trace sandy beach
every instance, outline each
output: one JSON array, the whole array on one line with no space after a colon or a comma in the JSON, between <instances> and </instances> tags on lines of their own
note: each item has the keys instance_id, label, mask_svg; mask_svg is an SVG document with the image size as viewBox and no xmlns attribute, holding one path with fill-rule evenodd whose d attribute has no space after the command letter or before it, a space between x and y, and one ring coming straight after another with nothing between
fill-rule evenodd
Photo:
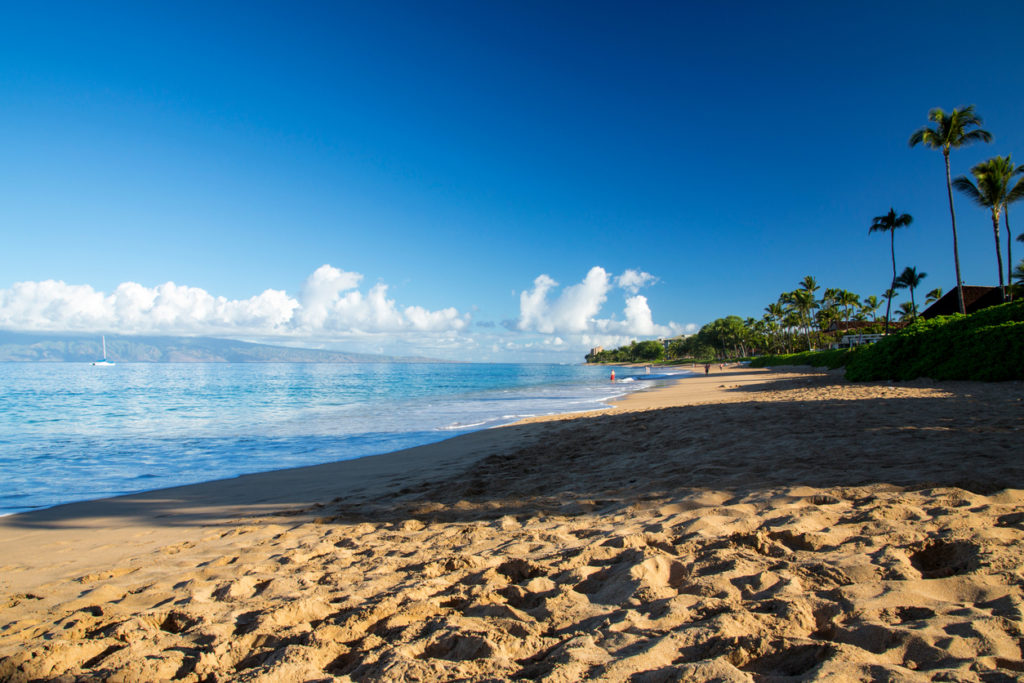
<instances>
[{"instance_id":1,"label":"sandy beach","mask_svg":"<svg viewBox=\"0 0 1024 683\"><path fill-rule=\"evenodd\" d=\"M1024 680L1024 387L1019 383L917 382L850 384L834 373L716 367L711 373L632 395L607 412L534 420L383 456L243 477L0 518L0 681L334 681L541 680L547 681Z\"/></svg>"}]
</instances>

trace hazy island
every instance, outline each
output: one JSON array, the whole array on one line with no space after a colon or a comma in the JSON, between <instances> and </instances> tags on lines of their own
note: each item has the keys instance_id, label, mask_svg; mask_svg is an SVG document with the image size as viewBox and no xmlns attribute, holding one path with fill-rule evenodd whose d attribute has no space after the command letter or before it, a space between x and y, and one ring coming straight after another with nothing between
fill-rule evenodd
<instances>
[{"instance_id":1,"label":"hazy island","mask_svg":"<svg viewBox=\"0 0 1024 683\"><path fill-rule=\"evenodd\" d=\"M407 362L451 362L422 357L402 357L271 345L207 337L106 335L107 357L114 362L229 362L233 363L256 362L328 363ZM95 335L27 333L0 331L0 362L92 362L101 356L101 339Z\"/></svg>"}]
</instances>

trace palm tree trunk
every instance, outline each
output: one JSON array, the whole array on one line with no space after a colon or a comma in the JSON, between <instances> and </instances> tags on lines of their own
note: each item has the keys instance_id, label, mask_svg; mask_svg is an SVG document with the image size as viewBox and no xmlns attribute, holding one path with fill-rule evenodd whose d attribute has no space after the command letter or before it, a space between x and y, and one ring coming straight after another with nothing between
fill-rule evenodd
<instances>
[{"instance_id":1,"label":"palm tree trunk","mask_svg":"<svg viewBox=\"0 0 1024 683\"><path fill-rule=\"evenodd\" d=\"M999 241L999 217L998 208L993 208L992 213L994 236L996 249L999 284L1001 292L1002 300L1006 302L1006 291L1004 281L1002 266L1001 249Z\"/></svg>"},{"instance_id":2,"label":"palm tree trunk","mask_svg":"<svg viewBox=\"0 0 1024 683\"><path fill-rule=\"evenodd\" d=\"M1013 266L1012 253L1012 235L1009 222L1009 209L1007 203L1004 207L1004 212L1007 235L1007 274L1008 300L1012 302L1013 296L1013 287L1012 270Z\"/></svg>"},{"instance_id":3,"label":"palm tree trunk","mask_svg":"<svg viewBox=\"0 0 1024 683\"><path fill-rule=\"evenodd\" d=\"M895 290L896 272L896 266L894 252L894 229L890 230L891 238L891 253L892 257L893 279L889 291L891 292ZM884 333L888 336L889 328L889 324L891 313L891 301L892 297L891 293L887 297L887 307Z\"/></svg>"},{"instance_id":4,"label":"palm tree trunk","mask_svg":"<svg viewBox=\"0 0 1024 683\"><path fill-rule=\"evenodd\" d=\"M912 314L913 318L912 319L916 321L917 316L917 312L915 298L915 288L911 285L910 290L912 302Z\"/></svg>"},{"instance_id":5,"label":"palm tree trunk","mask_svg":"<svg viewBox=\"0 0 1024 683\"><path fill-rule=\"evenodd\" d=\"M944 147L943 150L944 155L948 197L952 222L954 257L957 294L958 298L959 310L960 314L966 314L965 305L963 295L959 260L956 222L951 183L951 178L949 156L949 149Z\"/></svg>"}]
</instances>

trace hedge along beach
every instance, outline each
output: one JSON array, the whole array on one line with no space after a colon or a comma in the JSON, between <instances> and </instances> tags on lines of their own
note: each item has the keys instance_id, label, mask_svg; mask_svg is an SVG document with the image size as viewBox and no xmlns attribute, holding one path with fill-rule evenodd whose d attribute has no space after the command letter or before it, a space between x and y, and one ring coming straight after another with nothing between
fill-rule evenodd
<instances>
[{"instance_id":1,"label":"hedge along beach","mask_svg":"<svg viewBox=\"0 0 1024 683\"><path fill-rule=\"evenodd\" d=\"M1024 466L1018 460L1022 418L1021 383L926 382L849 384L834 373L716 368L710 374L628 397L607 413L538 419L385 455L66 506L0 519L3 608L0 615L0 677L16 681L80 675L110 679L249 680L582 680L746 680L776 676L836 680L1018 677L1021 669L1021 542L1024 531Z\"/></svg>"}]
</instances>

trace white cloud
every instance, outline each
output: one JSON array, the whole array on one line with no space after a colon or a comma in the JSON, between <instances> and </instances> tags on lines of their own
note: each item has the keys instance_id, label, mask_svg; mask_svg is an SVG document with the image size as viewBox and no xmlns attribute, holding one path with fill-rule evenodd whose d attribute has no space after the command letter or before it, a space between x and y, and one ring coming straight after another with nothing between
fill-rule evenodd
<instances>
[{"instance_id":1,"label":"white cloud","mask_svg":"<svg viewBox=\"0 0 1024 683\"><path fill-rule=\"evenodd\" d=\"M324 265L314 271L293 294L272 288L247 298L229 299L199 288L169 282L151 287L128 281L105 293L88 286L52 280L18 283L0 291L0 329L29 331L220 336L269 343L457 359L502 361L579 360L590 346L615 347L635 339L674 335L691 330L672 322L658 324L648 298L634 290L658 280L644 271L628 271L616 277L596 265L578 282L562 287L547 274L537 276L528 290L520 292L518 318L470 326L470 315L450 306L435 310L396 301L386 283L366 284L363 275Z\"/></svg>"},{"instance_id":2,"label":"white cloud","mask_svg":"<svg viewBox=\"0 0 1024 683\"><path fill-rule=\"evenodd\" d=\"M547 320L549 313L546 298L547 292L558 284L558 283L545 274L540 274L534 281L534 287L532 291L523 291L520 295L520 318L518 324L518 329L525 330L548 325ZM554 330L543 330L549 332Z\"/></svg>"},{"instance_id":3,"label":"white cloud","mask_svg":"<svg viewBox=\"0 0 1024 683\"><path fill-rule=\"evenodd\" d=\"M71 285L55 280L16 283L9 289L0 289L0 328L30 331L109 331L127 334L145 333L282 336L315 336L333 333L360 335L384 333L423 332L457 332L467 327L469 317L450 307L433 312L420 306L399 307L394 300L387 297L387 284L377 283L365 294L357 289L363 275L323 265L307 278L297 300L283 291L270 289L248 299L232 300L211 294L200 288L178 285L171 281L151 288L132 282L121 283L110 295L97 291L88 285Z\"/></svg>"},{"instance_id":4,"label":"white cloud","mask_svg":"<svg viewBox=\"0 0 1024 683\"><path fill-rule=\"evenodd\" d=\"M656 333L656 327L652 319L652 312L647 302L647 298L641 295L637 295L626 299L626 306L624 312L626 319L626 326L638 335L646 336L651 335Z\"/></svg>"},{"instance_id":5,"label":"white cloud","mask_svg":"<svg viewBox=\"0 0 1024 683\"><path fill-rule=\"evenodd\" d=\"M610 288L608 272L596 265L587 274L581 283L565 288L554 302L548 303L547 294L559 284L544 273L534 280L534 290L522 292L520 296L520 318L517 325L517 329L535 331L547 334L558 332L584 332L592 326L594 317L599 312L607 297L607 293Z\"/></svg>"},{"instance_id":6,"label":"white cloud","mask_svg":"<svg viewBox=\"0 0 1024 683\"><path fill-rule=\"evenodd\" d=\"M635 294L642 288L657 282L658 278L651 274L643 271L639 271L631 269L627 269L624 273L616 278L616 285L632 294Z\"/></svg>"},{"instance_id":7,"label":"white cloud","mask_svg":"<svg viewBox=\"0 0 1024 683\"><path fill-rule=\"evenodd\" d=\"M583 343L583 339L593 339L596 334L609 341L620 339L625 343L631 338L675 335L682 331L682 327L674 323L659 325L654 323L647 298L635 293L638 288L657 281L656 277L646 272L629 270L614 279L619 286L635 295L625 298L624 319L598 317L612 287L612 279L603 268L594 265L580 283L565 288L551 302L548 297L559 284L546 274L536 277L533 290L523 291L520 295L520 316L516 327L521 331L552 334L575 335Z\"/></svg>"}]
</instances>

